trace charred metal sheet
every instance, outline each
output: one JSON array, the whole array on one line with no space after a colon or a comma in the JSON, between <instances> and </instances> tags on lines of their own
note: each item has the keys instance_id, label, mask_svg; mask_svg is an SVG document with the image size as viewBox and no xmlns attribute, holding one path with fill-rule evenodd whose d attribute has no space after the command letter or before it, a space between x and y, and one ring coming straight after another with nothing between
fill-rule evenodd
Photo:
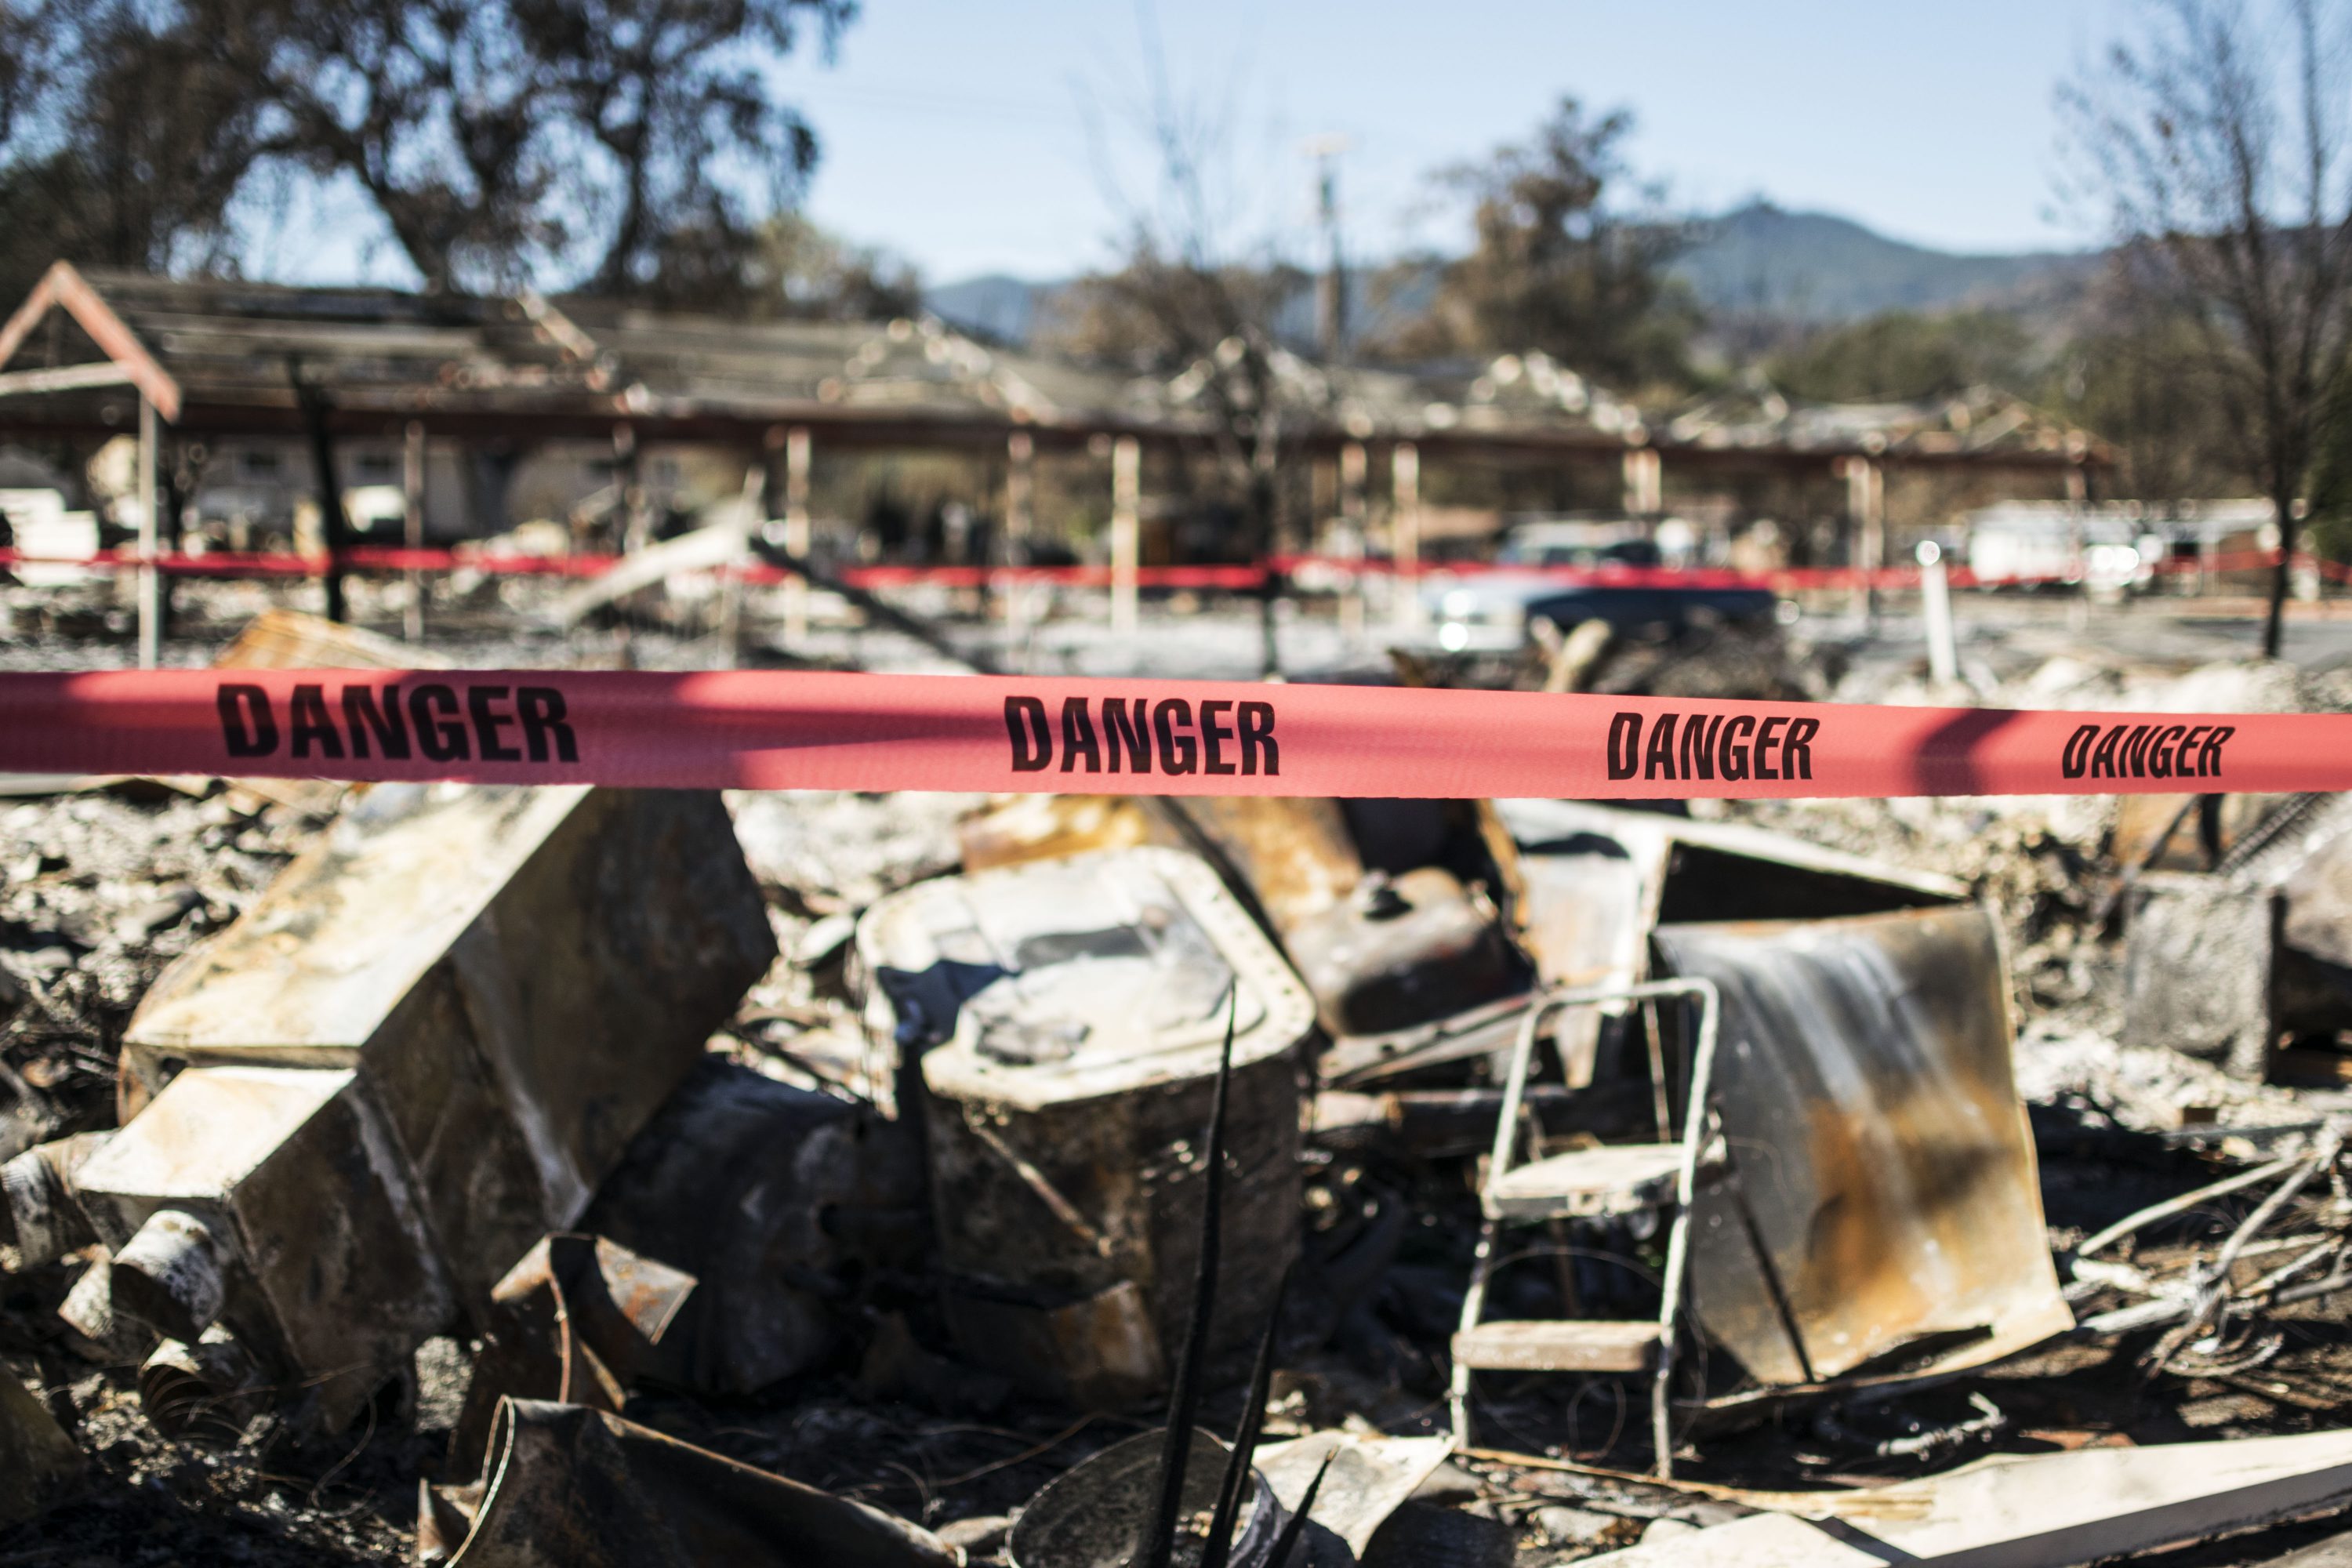
<instances>
[{"instance_id":1,"label":"charred metal sheet","mask_svg":"<svg viewBox=\"0 0 2352 1568\"><path fill-rule=\"evenodd\" d=\"M1772 1510L1586 1561L1616 1568L1873 1568L1895 1562L1929 1568L2056 1568L2117 1560L2338 1507L2352 1495L2352 1435L2331 1430L2304 1435L1990 1458L1936 1477L1843 1491L1728 1494L1742 1503Z\"/></svg>"},{"instance_id":2,"label":"charred metal sheet","mask_svg":"<svg viewBox=\"0 0 2352 1568\"><path fill-rule=\"evenodd\" d=\"M35 1396L12 1376L5 1366L0 1366L0 1530L27 1521L63 1498L79 1481L84 1459L78 1447Z\"/></svg>"},{"instance_id":3,"label":"charred metal sheet","mask_svg":"<svg viewBox=\"0 0 2352 1568\"><path fill-rule=\"evenodd\" d=\"M1150 1532L1168 1433L1153 1430L1122 1440L1070 1469L1038 1493L1018 1517L1010 1538L1006 1556L1013 1568L1098 1568L1143 1561L1142 1543ZM1186 1536L1186 1526L1202 1533L1218 1500L1228 1449L1222 1441L1196 1427L1184 1469L1176 1562L1198 1562L1199 1535ZM1232 1568L1277 1568L1271 1556L1287 1512L1262 1472L1252 1468L1245 1511L1237 1520L1229 1561Z\"/></svg>"},{"instance_id":4,"label":"charred metal sheet","mask_svg":"<svg viewBox=\"0 0 2352 1568\"><path fill-rule=\"evenodd\" d=\"M432 1489L424 1509L420 1542L454 1568L698 1568L717 1563L751 1568L961 1568L961 1553L912 1523L661 1435L609 1413L555 1403L506 1399L498 1407L478 1495L460 1489Z\"/></svg>"},{"instance_id":5,"label":"charred metal sheet","mask_svg":"<svg viewBox=\"0 0 2352 1568\"><path fill-rule=\"evenodd\" d=\"M1518 846L1524 895L1517 913L1521 940L1548 985L1626 987L1649 977L1649 932L1658 922L1796 920L1846 916L1964 902L1969 889L1957 880L1885 865L1742 824L1715 823L1573 801L1502 800L1495 807ZM1629 1010L1628 1003L1609 1003L1599 1008L1565 1009L1555 1025L1555 1045L1573 1083L1588 1081L1602 1041Z\"/></svg>"},{"instance_id":6,"label":"charred metal sheet","mask_svg":"<svg viewBox=\"0 0 2352 1568\"><path fill-rule=\"evenodd\" d=\"M461 1473L483 1453L499 1401L505 1397L538 1398L617 1413L625 1405L627 1387L656 1352L697 1286L692 1276L638 1256L605 1238L576 1232L543 1237L509 1272L494 1291L491 1327L476 1359L463 1410L451 1436L451 1458Z\"/></svg>"},{"instance_id":7,"label":"charred metal sheet","mask_svg":"<svg viewBox=\"0 0 2352 1568\"><path fill-rule=\"evenodd\" d=\"M703 1056L706 1038L775 956L772 934L722 804L710 793L391 784L370 790L225 933L175 963L147 994L126 1036L123 1061L131 1110L191 1063L356 1068L389 1117L394 1140L462 1304L479 1315L499 1275L542 1235L573 1224L631 1138Z\"/></svg>"},{"instance_id":8,"label":"charred metal sheet","mask_svg":"<svg viewBox=\"0 0 2352 1568\"><path fill-rule=\"evenodd\" d=\"M1327 1431L1292 1441L1265 1446L1258 1451L1257 1463L1283 1506L1295 1510L1318 1470L1324 1475L1308 1520L1337 1536L1359 1560L1366 1556L1381 1527L1446 1460L1452 1447L1447 1437L1380 1437Z\"/></svg>"},{"instance_id":9,"label":"charred metal sheet","mask_svg":"<svg viewBox=\"0 0 2352 1568\"><path fill-rule=\"evenodd\" d=\"M1288 953L1317 1003L1318 1018L1333 1042L1322 1067L1332 1080L1351 1082L1489 1053L1507 1043L1533 975L1507 932L1497 902L1522 897L1514 850L1486 804L1243 797L1129 798L1066 796L1011 798L968 821L961 831L968 870L1144 844L1187 849L1202 857Z\"/></svg>"},{"instance_id":10,"label":"charred metal sheet","mask_svg":"<svg viewBox=\"0 0 2352 1568\"><path fill-rule=\"evenodd\" d=\"M221 1067L186 1069L73 1174L80 1205L115 1254L110 1286L112 1309L184 1342L196 1342L217 1317L279 1385L314 1390L325 1426L339 1428L418 1342L451 1324L457 1305L383 1110L356 1073L326 1069Z\"/></svg>"},{"instance_id":11,"label":"charred metal sheet","mask_svg":"<svg viewBox=\"0 0 2352 1568\"><path fill-rule=\"evenodd\" d=\"M1741 823L1710 822L1581 802L1509 799L1495 804L1523 853L1605 853L1605 843L1616 843L1644 874L1646 910L1651 921L1667 923L1826 919L1964 903L1970 896L1965 882L1870 859Z\"/></svg>"},{"instance_id":12,"label":"charred metal sheet","mask_svg":"<svg viewBox=\"0 0 2352 1568\"><path fill-rule=\"evenodd\" d=\"M642 1368L648 1379L717 1394L749 1394L805 1369L832 1350L837 1337L835 1315L848 1262L840 1216L885 1207L894 1194L876 1190L877 1151L860 1136L863 1110L842 1100L782 1085L740 1066L706 1059L637 1137L583 1220L583 1227L698 1281Z\"/></svg>"},{"instance_id":13,"label":"charred metal sheet","mask_svg":"<svg viewBox=\"0 0 2352 1568\"><path fill-rule=\"evenodd\" d=\"M2033 1152L2011 1074L2008 976L1997 927L1989 911L1971 906L1800 923L1661 926L1654 937L1662 962L1676 974L1707 977L1721 989L1725 1009L1714 1096L1729 1159L1703 1188L1694 1215L1690 1284L1700 1326L1765 1384L1806 1384L1890 1362L1898 1351L1934 1339L1916 1371L1971 1366L2008 1354L2072 1327L2047 1247Z\"/></svg>"},{"instance_id":14,"label":"charred metal sheet","mask_svg":"<svg viewBox=\"0 0 2352 1568\"><path fill-rule=\"evenodd\" d=\"M1297 1238L1299 1088L1296 1049L1313 1024L1308 993L1206 865L1181 852L1142 847L921 883L877 903L860 924L859 952L874 982L868 1024L918 1071L941 1262L972 1295L1053 1310L1097 1298L1126 1281L1144 1293L1167 1364L1174 1360L1197 1244L1199 1150L1229 1009L1238 1009L1228 1130L1234 1173L1223 1207L1227 1237L1258 1264L1220 1300L1212 1354L1246 1356ZM1052 1384L1085 1386L1097 1368L1052 1368ZM983 1360L1007 1347L982 1342L961 1346Z\"/></svg>"}]
</instances>

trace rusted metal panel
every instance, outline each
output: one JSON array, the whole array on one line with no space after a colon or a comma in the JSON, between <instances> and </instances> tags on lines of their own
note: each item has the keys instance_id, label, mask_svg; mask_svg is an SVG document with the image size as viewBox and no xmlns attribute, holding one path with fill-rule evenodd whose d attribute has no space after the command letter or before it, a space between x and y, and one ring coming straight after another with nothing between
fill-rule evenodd
<instances>
[{"instance_id":1,"label":"rusted metal panel","mask_svg":"<svg viewBox=\"0 0 2352 1568\"><path fill-rule=\"evenodd\" d=\"M1308 993L1205 864L1179 851L1142 847L1032 864L918 885L878 902L860 924L859 952L875 983L868 1022L919 1074L931 1193L943 1263L970 1296L1056 1311L1131 1283L1148 1300L1166 1365L1173 1363L1197 1243L1200 1139L1229 1011L1237 1008L1228 1137L1233 1170L1223 1211L1229 1241L1259 1263L1220 1300L1211 1352L1218 1357L1246 1355L1297 1242L1299 1068L1295 1051L1313 1022ZM1093 1386L1101 1369L1085 1363L1006 1369L1043 1388ZM982 1360L1008 1353L1014 1342L977 1339L961 1347Z\"/></svg>"},{"instance_id":2,"label":"rusted metal panel","mask_svg":"<svg viewBox=\"0 0 2352 1568\"><path fill-rule=\"evenodd\" d=\"M462 1302L478 1314L502 1271L544 1233L572 1224L629 1141L701 1057L707 1037L775 955L758 891L717 795L697 792L382 785L363 796L226 932L174 964L149 993L126 1036L124 1060L133 1109L186 1063L356 1068L382 1105Z\"/></svg>"},{"instance_id":3,"label":"rusted metal panel","mask_svg":"<svg viewBox=\"0 0 2352 1568\"><path fill-rule=\"evenodd\" d=\"M1962 903L1969 889L1955 879L1886 865L1743 824L1701 822L1668 815L1569 801L1502 800L1495 807L1519 847L1521 939L1545 984L1622 987L1638 983L1650 973L1649 931L1662 921L1799 920ZM1573 1009L1558 1019L1555 1045L1573 1083L1588 1082L1603 1036L1629 1009L1613 1002L1599 1009Z\"/></svg>"},{"instance_id":4,"label":"rusted metal panel","mask_svg":"<svg viewBox=\"0 0 2352 1568\"><path fill-rule=\"evenodd\" d=\"M762 1568L961 1568L961 1553L912 1523L664 1436L606 1412L554 1403L507 1399L498 1405L480 1489L431 1489L425 1510L432 1554L420 1557L459 1568L698 1568L717 1563Z\"/></svg>"},{"instance_id":5,"label":"rusted metal panel","mask_svg":"<svg viewBox=\"0 0 2352 1568\"><path fill-rule=\"evenodd\" d=\"M1940 1335L1958 1338L1911 1370L1958 1368L1996 1359L2072 1327L2047 1247L2033 1152L2011 1073L2009 982L1997 926L1989 911L1972 906L1800 923L1661 926L1654 941L1673 973L1714 980L1725 999L1715 1096L1727 1157L1703 1183L1694 1217L1690 1280L1702 1328L1765 1384L1804 1384L1887 1363L1908 1344Z\"/></svg>"},{"instance_id":6,"label":"rusted metal panel","mask_svg":"<svg viewBox=\"0 0 2352 1568\"><path fill-rule=\"evenodd\" d=\"M605 1238L580 1233L562 1233L543 1238L501 1279L494 1293L491 1326L475 1363L463 1409L450 1436L453 1474L470 1474L487 1445L499 1402L508 1397L541 1398L616 1413L624 1406L627 1387L645 1364L654 1358L697 1286L693 1276L645 1258Z\"/></svg>"}]
</instances>

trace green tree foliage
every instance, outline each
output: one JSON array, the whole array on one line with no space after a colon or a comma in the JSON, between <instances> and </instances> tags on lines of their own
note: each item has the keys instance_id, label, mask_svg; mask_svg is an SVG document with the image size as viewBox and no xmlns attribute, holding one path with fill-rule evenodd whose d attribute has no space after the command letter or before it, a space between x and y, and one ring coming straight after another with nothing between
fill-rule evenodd
<instances>
[{"instance_id":1,"label":"green tree foliage","mask_svg":"<svg viewBox=\"0 0 2352 1568\"><path fill-rule=\"evenodd\" d=\"M1497 148L1486 161L1445 171L1439 181L1470 201L1473 244L1468 254L1444 268L1435 300L1426 321L1399 334L1394 348L1402 354L1541 351L1605 383L1637 388L1687 378L1686 345L1700 321L1696 305L1666 268L1689 240L1687 226L1664 215L1661 191L1634 182L1622 151L1633 118L1622 109L1593 118L1575 99L1564 99L1528 142Z\"/></svg>"},{"instance_id":2,"label":"green tree foliage","mask_svg":"<svg viewBox=\"0 0 2352 1568\"><path fill-rule=\"evenodd\" d=\"M50 263L61 258L88 265L162 270L216 264L226 252L229 206L261 156L263 111L244 79L220 63L222 40L200 36L185 16L157 18L148 7L121 0L100 5L54 4L27 10L0 9L0 300L20 299Z\"/></svg>"},{"instance_id":3,"label":"green tree foliage","mask_svg":"<svg viewBox=\"0 0 2352 1568\"><path fill-rule=\"evenodd\" d=\"M232 207L255 174L270 168L357 184L428 289L492 289L577 280L605 293L677 298L762 276L790 237L767 223L794 201L819 150L813 129L774 92L771 67L811 40L827 50L856 14L855 0L52 0L29 11L0 4L0 262L12 284L56 257L162 269L226 262Z\"/></svg>"},{"instance_id":4,"label":"green tree foliage","mask_svg":"<svg viewBox=\"0 0 2352 1568\"><path fill-rule=\"evenodd\" d=\"M1974 386L1990 384L2021 391L2033 374L2034 346L2024 326L2012 314L1972 310L1942 314L1894 311L1811 331L1765 358L1764 368L1772 384L1792 398L1822 402L1906 401L1955 394Z\"/></svg>"},{"instance_id":5,"label":"green tree foliage","mask_svg":"<svg viewBox=\"0 0 2352 1568\"><path fill-rule=\"evenodd\" d=\"M751 320L794 319L874 321L913 316L922 306L919 277L910 265L877 248L855 245L823 230L799 213L780 211L741 234L725 226L697 225L664 234L656 248L651 279L627 292L653 305L726 313Z\"/></svg>"},{"instance_id":6,"label":"green tree foliage","mask_svg":"<svg viewBox=\"0 0 2352 1568\"><path fill-rule=\"evenodd\" d=\"M827 47L855 13L851 0L260 0L273 35L258 64L260 89L282 121L271 150L322 176L349 174L367 191L428 287L509 287L550 265L583 260L591 286L614 295L656 286L667 237L694 231L706 237L700 252L721 240L747 256L757 247L760 212L788 204L816 159L817 141L804 120L775 98L763 68L795 49L807 25ZM202 0L225 10L249 10L256 0Z\"/></svg>"}]
</instances>

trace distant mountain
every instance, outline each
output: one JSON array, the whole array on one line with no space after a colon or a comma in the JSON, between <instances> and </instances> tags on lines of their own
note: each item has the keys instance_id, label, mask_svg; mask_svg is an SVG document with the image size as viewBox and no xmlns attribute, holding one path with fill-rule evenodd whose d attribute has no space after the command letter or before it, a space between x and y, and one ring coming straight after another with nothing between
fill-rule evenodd
<instances>
[{"instance_id":1,"label":"distant mountain","mask_svg":"<svg viewBox=\"0 0 2352 1568\"><path fill-rule=\"evenodd\" d=\"M1896 310L1928 311L1970 307L2042 307L2085 284L2097 266L2097 256L2084 253L1957 254L1892 240L1852 220L1826 214L1789 212L1760 202L1736 210L1708 224L1705 237L1674 268L1711 310L1817 322L1844 321Z\"/></svg>"},{"instance_id":2,"label":"distant mountain","mask_svg":"<svg viewBox=\"0 0 2352 1568\"><path fill-rule=\"evenodd\" d=\"M1055 283L1035 284L1003 274L989 274L925 289L923 304L948 324L992 341L1016 345L1025 342L1033 331L1043 298L1062 285Z\"/></svg>"},{"instance_id":3,"label":"distant mountain","mask_svg":"<svg viewBox=\"0 0 2352 1568\"><path fill-rule=\"evenodd\" d=\"M1810 322L1838 322L1895 310L1929 311L1978 307L2011 310L2042 318L2063 314L2089 283L2099 259L2088 253L1957 254L1892 240L1852 220L1826 214L1789 212L1759 201L1704 224L1700 239L1673 268L1711 312ZM927 289L926 305L949 323L1006 343L1025 343L1036 324L1043 303L1064 281L1033 282L994 273ZM1311 332L1313 305L1310 294L1295 302L1276 328L1292 336ZM1351 315L1360 323L1366 321L1368 302L1352 290ZM1390 302L1391 311L1413 301L1402 297ZM1416 286L1402 292L1416 299L1426 291Z\"/></svg>"}]
</instances>

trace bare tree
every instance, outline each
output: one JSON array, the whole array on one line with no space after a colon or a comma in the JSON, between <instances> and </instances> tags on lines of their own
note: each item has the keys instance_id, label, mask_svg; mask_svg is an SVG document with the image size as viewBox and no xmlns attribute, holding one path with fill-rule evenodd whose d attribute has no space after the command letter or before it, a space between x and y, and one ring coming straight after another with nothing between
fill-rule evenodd
<instances>
[{"instance_id":1,"label":"bare tree","mask_svg":"<svg viewBox=\"0 0 2352 1568\"><path fill-rule=\"evenodd\" d=\"M1110 173L1102 125L1092 124L1099 178L1123 227L1123 265L1081 279L1055 302L1044 337L1060 348L1167 377L1176 395L1202 414L1223 496L1244 518L1248 552L1261 561L1277 553L1279 470L1312 413L1318 378L1279 344L1273 323L1305 279L1267 240L1235 240L1237 193L1230 160L1231 108L1180 93L1170 77L1151 8L1138 9L1146 83L1144 94L1122 116L1150 149L1156 183L1150 197L1139 199ZM1260 597L1261 665L1265 677L1279 674L1272 579Z\"/></svg>"},{"instance_id":2,"label":"bare tree","mask_svg":"<svg viewBox=\"0 0 2352 1568\"><path fill-rule=\"evenodd\" d=\"M801 212L776 213L747 231L732 225L673 226L660 237L651 281L629 289L630 296L654 305L734 314L750 320L802 319L863 321L915 316L921 308L920 279L910 263L878 247L857 245L823 229Z\"/></svg>"},{"instance_id":3,"label":"bare tree","mask_svg":"<svg viewBox=\"0 0 2352 1568\"><path fill-rule=\"evenodd\" d=\"M2146 0L2143 36L2114 47L2101 65L2061 90L2061 106L2079 143L2089 194L2105 203L2116 231L2119 279L2151 314L2179 322L2200 351L2185 365L2220 410L2234 455L2273 507L2281 547L2262 647L2276 658L2303 500L2328 412L2344 383L2352 344L2352 147L2347 147L2346 114L2352 94L2347 13L2338 0Z\"/></svg>"}]
</instances>

